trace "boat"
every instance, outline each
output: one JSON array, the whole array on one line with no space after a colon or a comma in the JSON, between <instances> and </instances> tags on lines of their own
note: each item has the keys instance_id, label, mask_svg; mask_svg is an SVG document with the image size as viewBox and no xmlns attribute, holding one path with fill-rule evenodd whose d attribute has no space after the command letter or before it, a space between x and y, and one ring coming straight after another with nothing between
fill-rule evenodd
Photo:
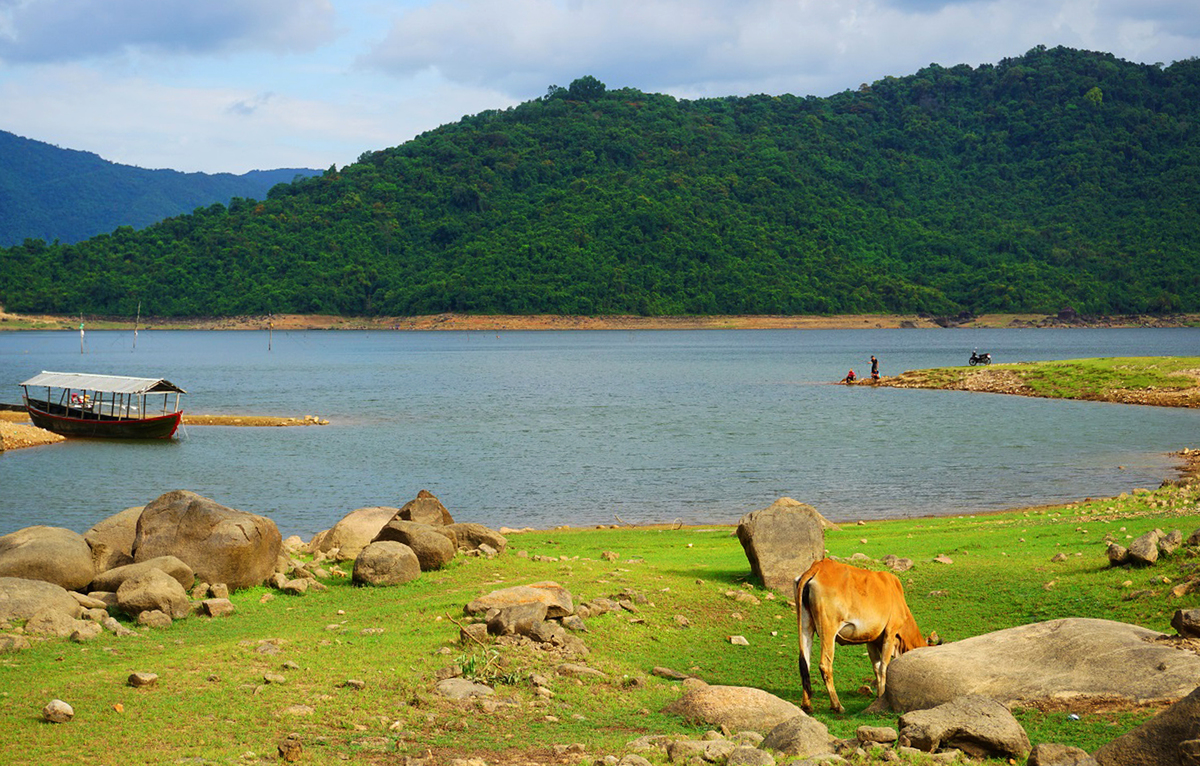
<instances>
[{"instance_id":1,"label":"boat","mask_svg":"<svg viewBox=\"0 0 1200 766\"><path fill-rule=\"evenodd\" d=\"M25 407L34 425L67 437L127 438L134 439L167 439L173 436L181 421L180 396L187 392L164 379L44 371L22 383ZM158 407L158 394L162 394L162 407Z\"/></svg>"}]
</instances>

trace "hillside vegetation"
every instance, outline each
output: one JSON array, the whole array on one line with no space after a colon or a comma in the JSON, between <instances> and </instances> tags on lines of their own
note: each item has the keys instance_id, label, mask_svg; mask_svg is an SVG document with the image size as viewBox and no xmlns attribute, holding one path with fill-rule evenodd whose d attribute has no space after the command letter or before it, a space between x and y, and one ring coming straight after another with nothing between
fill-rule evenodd
<instances>
[{"instance_id":1,"label":"hillside vegetation","mask_svg":"<svg viewBox=\"0 0 1200 766\"><path fill-rule=\"evenodd\" d=\"M19 244L31 238L72 244L126 225L137 228L217 202L227 203L234 197L265 197L271 186L315 173L306 169L255 170L241 175L190 173L162 169L152 170L110 162L90 152L70 150L0 131L0 247Z\"/></svg>"},{"instance_id":2,"label":"hillside vegetation","mask_svg":"<svg viewBox=\"0 0 1200 766\"><path fill-rule=\"evenodd\" d=\"M132 315L140 301L144 315L175 316L299 313L396 316L448 312L527 314L770 314L1023 312L1138 313L1200 310L1200 220L1194 212L1200 189L1200 59L1159 66L1133 64L1103 53L1039 48L996 65L928 67L911 76L885 79L827 98L764 95L688 101L607 86L588 76L513 109L480 113L310 179L275 187L264 201L236 199L136 231L127 227L74 246L26 242L0 254L0 302L9 312Z\"/></svg>"}]
</instances>

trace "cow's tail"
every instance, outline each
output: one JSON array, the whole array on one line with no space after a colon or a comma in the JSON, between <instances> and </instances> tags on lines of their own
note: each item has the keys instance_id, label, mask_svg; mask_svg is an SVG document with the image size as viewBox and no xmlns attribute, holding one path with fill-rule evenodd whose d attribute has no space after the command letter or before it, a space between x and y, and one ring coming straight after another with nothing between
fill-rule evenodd
<instances>
[{"instance_id":1,"label":"cow's tail","mask_svg":"<svg viewBox=\"0 0 1200 766\"><path fill-rule=\"evenodd\" d=\"M798 664L803 689L807 698L811 700L812 690L810 667L811 663L812 637L814 629L808 596L808 588L811 578L805 579L802 574L795 580L795 600L797 611L799 651Z\"/></svg>"}]
</instances>

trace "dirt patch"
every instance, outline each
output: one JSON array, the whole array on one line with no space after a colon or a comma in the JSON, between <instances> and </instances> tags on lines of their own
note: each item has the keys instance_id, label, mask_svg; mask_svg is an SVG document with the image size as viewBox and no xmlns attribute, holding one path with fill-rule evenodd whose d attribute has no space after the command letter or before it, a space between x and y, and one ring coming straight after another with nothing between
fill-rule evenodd
<instances>
[{"instance_id":1,"label":"dirt patch","mask_svg":"<svg viewBox=\"0 0 1200 766\"><path fill-rule=\"evenodd\" d=\"M64 437L34 426L28 423L28 417L21 413L0 412L0 437L0 445L7 450L39 446L64 441ZM7 416L20 415L24 416L25 423L15 422Z\"/></svg>"},{"instance_id":2,"label":"dirt patch","mask_svg":"<svg viewBox=\"0 0 1200 766\"><path fill-rule=\"evenodd\" d=\"M182 421L184 425L205 426L219 425L224 426L269 427L320 425L327 425L330 421L313 416L306 416L302 418L290 417L230 415L199 415L185 414Z\"/></svg>"}]
</instances>

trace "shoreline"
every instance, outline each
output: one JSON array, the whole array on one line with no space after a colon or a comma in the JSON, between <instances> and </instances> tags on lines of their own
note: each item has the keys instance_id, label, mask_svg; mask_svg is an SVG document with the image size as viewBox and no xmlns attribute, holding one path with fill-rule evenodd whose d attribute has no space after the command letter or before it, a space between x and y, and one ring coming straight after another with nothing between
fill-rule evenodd
<instances>
[{"instance_id":1,"label":"shoreline","mask_svg":"<svg viewBox=\"0 0 1200 766\"><path fill-rule=\"evenodd\" d=\"M1083 316L1032 314L986 314L975 317L936 317L911 314L652 316L620 315L482 315L443 313L410 317L352 317L288 314L257 316L176 318L144 318L137 322L126 318L82 317L87 330L171 330L387 330L420 331L657 330L854 329L982 329L1199 327L1200 314ZM45 330L79 330L80 317L49 315L24 315L0 312L0 331Z\"/></svg>"},{"instance_id":2,"label":"shoreline","mask_svg":"<svg viewBox=\"0 0 1200 766\"><path fill-rule=\"evenodd\" d=\"M32 425L28 414L23 410L0 410L0 455L5 451L65 442L65 437ZM328 425L329 421L316 416L292 417L238 415L183 415L182 426L278 427Z\"/></svg>"}]
</instances>

